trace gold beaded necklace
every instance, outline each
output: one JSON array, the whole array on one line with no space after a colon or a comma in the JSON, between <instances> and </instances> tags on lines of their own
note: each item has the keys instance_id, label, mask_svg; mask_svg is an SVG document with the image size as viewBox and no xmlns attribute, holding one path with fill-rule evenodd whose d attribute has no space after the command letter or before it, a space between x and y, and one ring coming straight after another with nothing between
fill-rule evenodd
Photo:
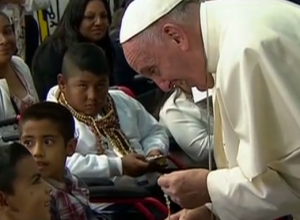
<instances>
[{"instance_id":1,"label":"gold beaded necklace","mask_svg":"<svg viewBox=\"0 0 300 220\"><path fill-rule=\"evenodd\" d=\"M97 148L97 154L99 155L105 153L105 149L103 143L103 137L107 138L111 146L115 148L122 156L124 156L130 153L134 153L134 149L131 147L130 143L125 135L121 130L118 115L115 106L114 102L110 95L108 94L106 103L103 109L105 116L100 119L96 119L91 116L89 116L79 113L69 105L65 97L64 93L59 92L57 98L58 102L66 107L78 121L82 122L90 127L90 128L95 135L98 143Z\"/></svg>"}]
</instances>

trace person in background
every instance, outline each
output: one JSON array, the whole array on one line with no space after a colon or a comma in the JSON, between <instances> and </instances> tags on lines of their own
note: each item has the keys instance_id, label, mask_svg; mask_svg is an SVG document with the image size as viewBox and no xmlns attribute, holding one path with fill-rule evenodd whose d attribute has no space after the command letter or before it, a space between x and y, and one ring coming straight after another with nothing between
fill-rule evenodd
<instances>
[{"instance_id":1,"label":"person in background","mask_svg":"<svg viewBox=\"0 0 300 220\"><path fill-rule=\"evenodd\" d=\"M123 50L120 44L119 38L119 34L123 15L125 12L126 8L133 0L124 1L121 8L118 9L114 14L112 20L112 24L110 28L110 35L114 48L115 52L114 73L113 73L116 85L120 86L124 86L132 90L135 95L140 95L148 92L152 90L158 88L152 83L147 80L135 80L135 77L138 77L138 73L131 68L128 64L125 58Z\"/></svg>"},{"instance_id":2,"label":"person in background","mask_svg":"<svg viewBox=\"0 0 300 220\"><path fill-rule=\"evenodd\" d=\"M186 154L196 162L200 164L208 164L209 153L213 146L213 122L214 122L212 113L210 111L210 117L208 122L207 114L208 116L205 95L202 100L198 100L198 104L194 103L192 92L189 86L182 80L178 86L169 92L165 93L161 90L158 91L156 113L159 123L165 127L173 138ZM211 96L210 101L211 103Z\"/></svg>"},{"instance_id":3,"label":"person in background","mask_svg":"<svg viewBox=\"0 0 300 220\"><path fill-rule=\"evenodd\" d=\"M108 65L111 73L113 70L114 54L113 47L108 34L108 28L111 22L111 13L107 0L71 0L68 4L65 10L60 23L52 35L39 46L33 59L32 71L34 81L40 100L45 100L48 92L53 86L57 84L57 76L62 72L62 62L64 54L69 47L76 43L83 42L90 42L95 44L102 48L105 52L106 57L108 61ZM114 85L113 74L110 77L110 85Z\"/></svg>"},{"instance_id":4,"label":"person in background","mask_svg":"<svg viewBox=\"0 0 300 220\"><path fill-rule=\"evenodd\" d=\"M112 24L110 27L110 36L114 49L115 53L114 68L114 77L116 85L123 86L124 86L130 89L136 94L138 93L134 85L134 76L138 74L129 66L124 56L124 54L121 46L119 42L119 34L122 18L126 8L121 7L114 14L112 18Z\"/></svg>"},{"instance_id":5,"label":"person in background","mask_svg":"<svg viewBox=\"0 0 300 220\"><path fill-rule=\"evenodd\" d=\"M20 57L13 55L16 49L16 41L13 29L8 17L2 12L0 12L0 69L1 67L0 76L0 120L2 120L14 117L19 114L23 111L29 106L37 102L38 102L38 97L36 92L34 86L30 71L28 67ZM9 129L8 127L3 127L5 128L0 128L2 132Z\"/></svg>"},{"instance_id":6,"label":"person in background","mask_svg":"<svg viewBox=\"0 0 300 220\"><path fill-rule=\"evenodd\" d=\"M112 17L112 22L109 29L109 33L110 37L113 42L116 41L116 43L119 39L119 32L123 15L126 9L124 8L120 8L116 11L115 11Z\"/></svg>"},{"instance_id":7,"label":"person in background","mask_svg":"<svg viewBox=\"0 0 300 220\"><path fill-rule=\"evenodd\" d=\"M20 128L20 141L31 153L43 178L52 186L51 196L54 208L53 216L55 220L96 220L105 219L99 214L94 213L89 204L89 192L86 185L70 172L65 166L66 158L74 153L77 141L74 136L75 132L75 126L73 117L69 110L59 104L52 102L42 102L31 106L21 115Z\"/></svg>"},{"instance_id":8,"label":"person in background","mask_svg":"<svg viewBox=\"0 0 300 220\"><path fill-rule=\"evenodd\" d=\"M51 1L49 0L3 0L0 4L0 11L4 12L9 18L13 26L17 44L17 49L16 51L18 56L22 57L23 61L24 60L26 59L26 55L25 32L26 28L25 15L41 9L45 9L49 7L51 5Z\"/></svg>"},{"instance_id":9,"label":"person in background","mask_svg":"<svg viewBox=\"0 0 300 220\"><path fill-rule=\"evenodd\" d=\"M11 143L0 146L0 220L51 220L50 211L50 193L51 187L43 180L35 162L29 151L25 147L18 143Z\"/></svg>"}]
</instances>

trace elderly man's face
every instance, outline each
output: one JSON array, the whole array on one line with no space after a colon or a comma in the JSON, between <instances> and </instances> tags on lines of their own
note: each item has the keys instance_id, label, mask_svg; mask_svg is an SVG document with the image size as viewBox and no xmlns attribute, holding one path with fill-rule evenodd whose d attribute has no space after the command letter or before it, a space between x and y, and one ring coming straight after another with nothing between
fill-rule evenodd
<instances>
[{"instance_id":1,"label":"elderly man's face","mask_svg":"<svg viewBox=\"0 0 300 220\"><path fill-rule=\"evenodd\" d=\"M179 79L181 79L183 74L181 62L177 59L175 54L171 54L166 50L162 47L158 47L155 45L150 45L152 46L145 45L141 47L141 45L135 45L135 42L131 42L129 43L125 43L123 47L126 59L129 64L135 71L152 80L159 86L162 90L167 91L171 88L173 84L176 84Z\"/></svg>"},{"instance_id":2,"label":"elderly man's face","mask_svg":"<svg viewBox=\"0 0 300 220\"><path fill-rule=\"evenodd\" d=\"M191 47L188 40L185 36L174 39L170 36L165 35L160 43L149 43L145 45L140 45L134 38L122 45L126 59L130 66L137 72L153 80L163 91L169 91L174 85L178 85L180 81L185 80L190 87L197 86L199 90L204 90L207 88L206 81L206 76L204 63Z\"/></svg>"}]
</instances>

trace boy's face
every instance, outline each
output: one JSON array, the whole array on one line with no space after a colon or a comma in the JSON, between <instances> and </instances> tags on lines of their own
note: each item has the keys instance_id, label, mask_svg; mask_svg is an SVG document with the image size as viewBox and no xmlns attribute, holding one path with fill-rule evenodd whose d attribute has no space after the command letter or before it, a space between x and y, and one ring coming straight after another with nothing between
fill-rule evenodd
<instances>
[{"instance_id":1,"label":"boy's face","mask_svg":"<svg viewBox=\"0 0 300 220\"><path fill-rule=\"evenodd\" d=\"M64 172L66 157L72 155L76 146L76 142L75 139L65 143L64 139L60 133L57 125L49 120L28 120L23 123L21 127L21 143L30 151L34 158L37 164L39 170L44 178L50 178L54 179L61 182L64 175Z\"/></svg>"},{"instance_id":2,"label":"boy's face","mask_svg":"<svg viewBox=\"0 0 300 220\"><path fill-rule=\"evenodd\" d=\"M13 183L14 194L10 194L12 195L0 192L0 212L2 216L0 218L8 219L21 220L50 220L50 193L51 189L49 185L42 179L36 164L34 160L31 156L27 156L20 160L15 168L16 172L16 178Z\"/></svg>"},{"instance_id":3,"label":"boy's face","mask_svg":"<svg viewBox=\"0 0 300 220\"><path fill-rule=\"evenodd\" d=\"M109 80L108 76L97 76L89 72L79 70L75 68L73 75L68 78L69 79L64 79L62 75L59 76L58 81L59 86L60 90L64 93L66 98L69 105L77 111L86 115L95 116L100 113L101 110L105 104L108 92L109 86Z\"/></svg>"}]
</instances>

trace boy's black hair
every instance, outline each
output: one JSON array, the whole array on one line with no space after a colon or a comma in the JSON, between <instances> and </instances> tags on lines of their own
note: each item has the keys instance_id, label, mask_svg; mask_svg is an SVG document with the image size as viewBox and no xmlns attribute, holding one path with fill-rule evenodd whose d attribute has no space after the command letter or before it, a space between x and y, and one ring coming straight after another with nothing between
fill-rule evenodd
<instances>
[{"instance_id":1,"label":"boy's black hair","mask_svg":"<svg viewBox=\"0 0 300 220\"><path fill-rule=\"evenodd\" d=\"M79 43L70 47L66 52L63 59L62 68L62 74L67 78L73 75L74 69L78 69L82 71L87 71L92 73L98 76L103 76L101 75L109 76L110 72L108 64L104 52L101 48L96 45L92 43Z\"/></svg>"},{"instance_id":2,"label":"boy's black hair","mask_svg":"<svg viewBox=\"0 0 300 220\"><path fill-rule=\"evenodd\" d=\"M20 131L22 132L22 125L28 121L35 120L48 120L57 125L58 129L60 133L63 137L66 144L70 140L75 137L74 136L75 130L75 124L73 116L69 110L67 108L60 104L53 102L41 102L28 107L22 114L20 123L21 127Z\"/></svg>"},{"instance_id":3,"label":"boy's black hair","mask_svg":"<svg viewBox=\"0 0 300 220\"><path fill-rule=\"evenodd\" d=\"M0 144L0 191L8 194L12 194L14 193L14 189L13 184L16 178L17 178L16 167L19 162L24 158L28 156L31 156L31 154L22 144L15 142L14 143L6 144Z\"/></svg>"}]
</instances>

